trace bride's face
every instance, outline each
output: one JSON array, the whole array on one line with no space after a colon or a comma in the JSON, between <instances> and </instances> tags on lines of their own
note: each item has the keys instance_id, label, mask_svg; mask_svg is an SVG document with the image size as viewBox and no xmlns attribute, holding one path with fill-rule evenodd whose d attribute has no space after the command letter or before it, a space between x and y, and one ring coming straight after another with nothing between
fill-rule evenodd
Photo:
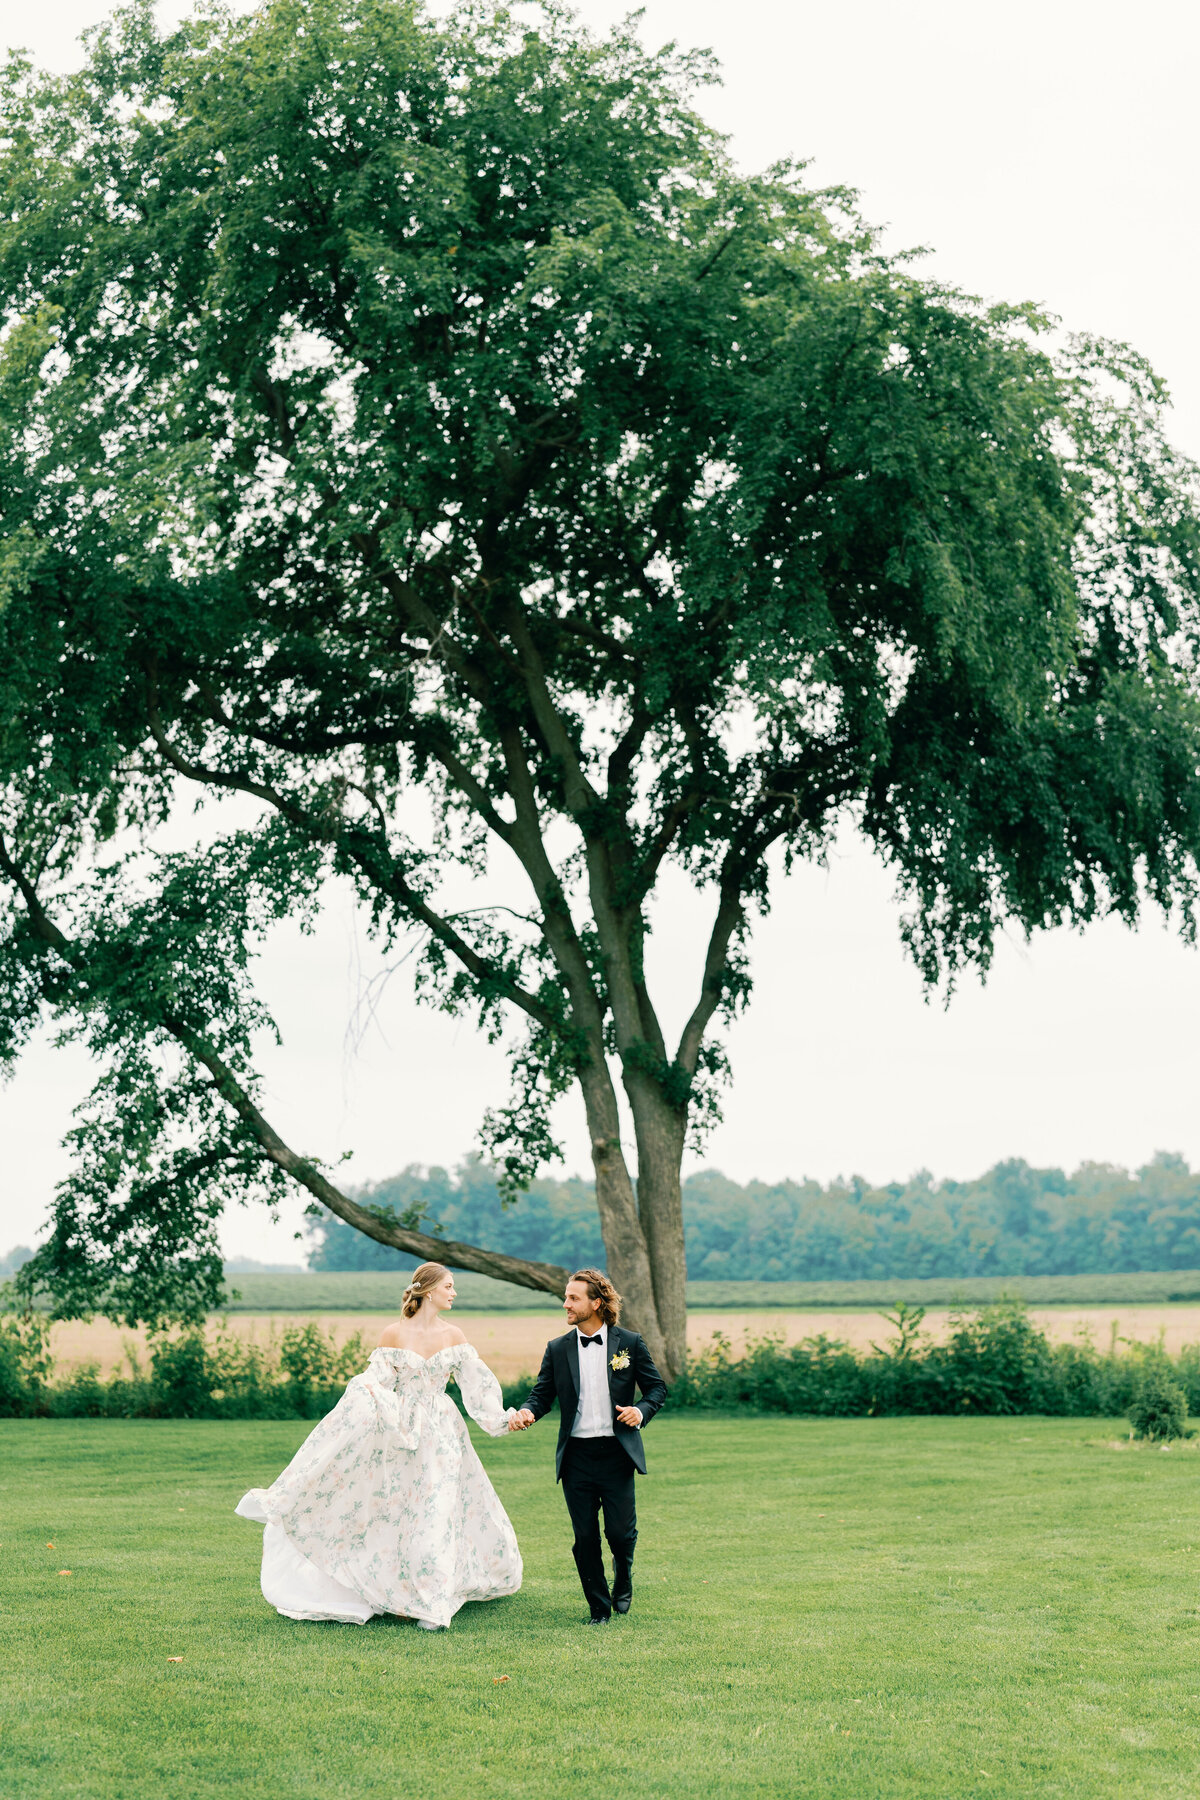
<instances>
[{"instance_id":1,"label":"bride's face","mask_svg":"<svg viewBox=\"0 0 1200 1800\"><path fill-rule=\"evenodd\" d=\"M438 1311L449 1310L456 1298L456 1292L452 1275L448 1273L435 1287L428 1291L427 1297L431 1303L433 1310Z\"/></svg>"}]
</instances>

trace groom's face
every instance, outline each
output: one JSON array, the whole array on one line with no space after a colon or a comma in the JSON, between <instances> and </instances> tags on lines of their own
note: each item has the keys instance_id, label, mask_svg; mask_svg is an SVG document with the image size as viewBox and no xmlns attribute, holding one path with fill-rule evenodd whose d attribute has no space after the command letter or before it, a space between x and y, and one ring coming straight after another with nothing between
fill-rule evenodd
<instances>
[{"instance_id":1,"label":"groom's face","mask_svg":"<svg viewBox=\"0 0 1200 1800\"><path fill-rule=\"evenodd\" d=\"M596 1302L590 1295L585 1283L572 1281L567 1284L563 1304L568 1324L572 1326L577 1326L590 1319L595 1312Z\"/></svg>"}]
</instances>

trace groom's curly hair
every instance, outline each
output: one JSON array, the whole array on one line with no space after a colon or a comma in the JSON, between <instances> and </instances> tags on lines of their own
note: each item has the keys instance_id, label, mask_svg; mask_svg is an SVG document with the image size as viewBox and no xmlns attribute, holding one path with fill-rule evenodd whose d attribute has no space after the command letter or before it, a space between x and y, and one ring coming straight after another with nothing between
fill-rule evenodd
<instances>
[{"instance_id":1,"label":"groom's curly hair","mask_svg":"<svg viewBox=\"0 0 1200 1800\"><path fill-rule=\"evenodd\" d=\"M617 1326L620 1317L621 1299L614 1286L604 1273L594 1268L585 1268L572 1274L568 1280L586 1284L589 1295L597 1304L597 1309L607 1327Z\"/></svg>"}]
</instances>

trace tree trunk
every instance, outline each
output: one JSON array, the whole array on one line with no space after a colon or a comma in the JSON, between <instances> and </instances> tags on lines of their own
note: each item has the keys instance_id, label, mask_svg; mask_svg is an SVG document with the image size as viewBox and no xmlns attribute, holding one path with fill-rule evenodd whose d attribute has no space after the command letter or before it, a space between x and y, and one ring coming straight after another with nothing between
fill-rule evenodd
<instances>
[{"instance_id":1,"label":"tree trunk","mask_svg":"<svg viewBox=\"0 0 1200 1800\"><path fill-rule=\"evenodd\" d=\"M622 1297L624 1322L642 1335L657 1366L667 1380L673 1379L680 1365L673 1361L659 1319L651 1263L632 1182L620 1141L620 1123L617 1102L606 1065L591 1063L580 1077L588 1120L597 1200L609 1276Z\"/></svg>"},{"instance_id":2,"label":"tree trunk","mask_svg":"<svg viewBox=\"0 0 1200 1800\"><path fill-rule=\"evenodd\" d=\"M664 1344L664 1375L669 1367L671 1380L681 1373L686 1355L686 1256L682 1209L681 1166L686 1124L684 1116L666 1103L657 1085L641 1075L627 1075L625 1083L633 1112L638 1155L637 1195L639 1216L652 1275L656 1315Z\"/></svg>"}]
</instances>

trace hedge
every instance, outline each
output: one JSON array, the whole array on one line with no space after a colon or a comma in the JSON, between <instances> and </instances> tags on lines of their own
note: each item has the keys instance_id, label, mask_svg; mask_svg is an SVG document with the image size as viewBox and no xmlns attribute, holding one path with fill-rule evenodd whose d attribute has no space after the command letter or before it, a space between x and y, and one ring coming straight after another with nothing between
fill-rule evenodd
<instances>
[{"instance_id":1,"label":"hedge","mask_svg":"<svg viewBox=\"0 0 1200 1800\"><path fill-rule=\"evenodd\" d=\"M689 1361L670 1392L669 1407L846 1418L900 1414L1029 1414L1112 1417L1127 1412L1150 1379L1169 1382L1182 1391L1192 1415L1200 1409L1200 1346L1188 1346L1172 1357L1157 1343L1099 1349L1087 1336L1053 1345L1019 1301L1010 1299L953 1314L946 1339L937 1343L922 1332L923 1308L901 1305L887 1318L894 1335L864 1352L823 1333L788 1346L780 1333L766 1333L735 1356L728 1338L719 1333ZM145 1365L131 1351L125 1368L102 1380L94 1363L55 1372L44 1314L0 1314L0 1417L318 1418L333 1406L348 1380L364 1367L371 1349L358 1334L339 1345L315 1323L292 1325L265 1342L248 1339L222 1325L212 1332L194 1326L153 1336ZM529 1376L504 1386L506 1404L520 1404L531 1382Z\"/></svg>"}]
</instances>

